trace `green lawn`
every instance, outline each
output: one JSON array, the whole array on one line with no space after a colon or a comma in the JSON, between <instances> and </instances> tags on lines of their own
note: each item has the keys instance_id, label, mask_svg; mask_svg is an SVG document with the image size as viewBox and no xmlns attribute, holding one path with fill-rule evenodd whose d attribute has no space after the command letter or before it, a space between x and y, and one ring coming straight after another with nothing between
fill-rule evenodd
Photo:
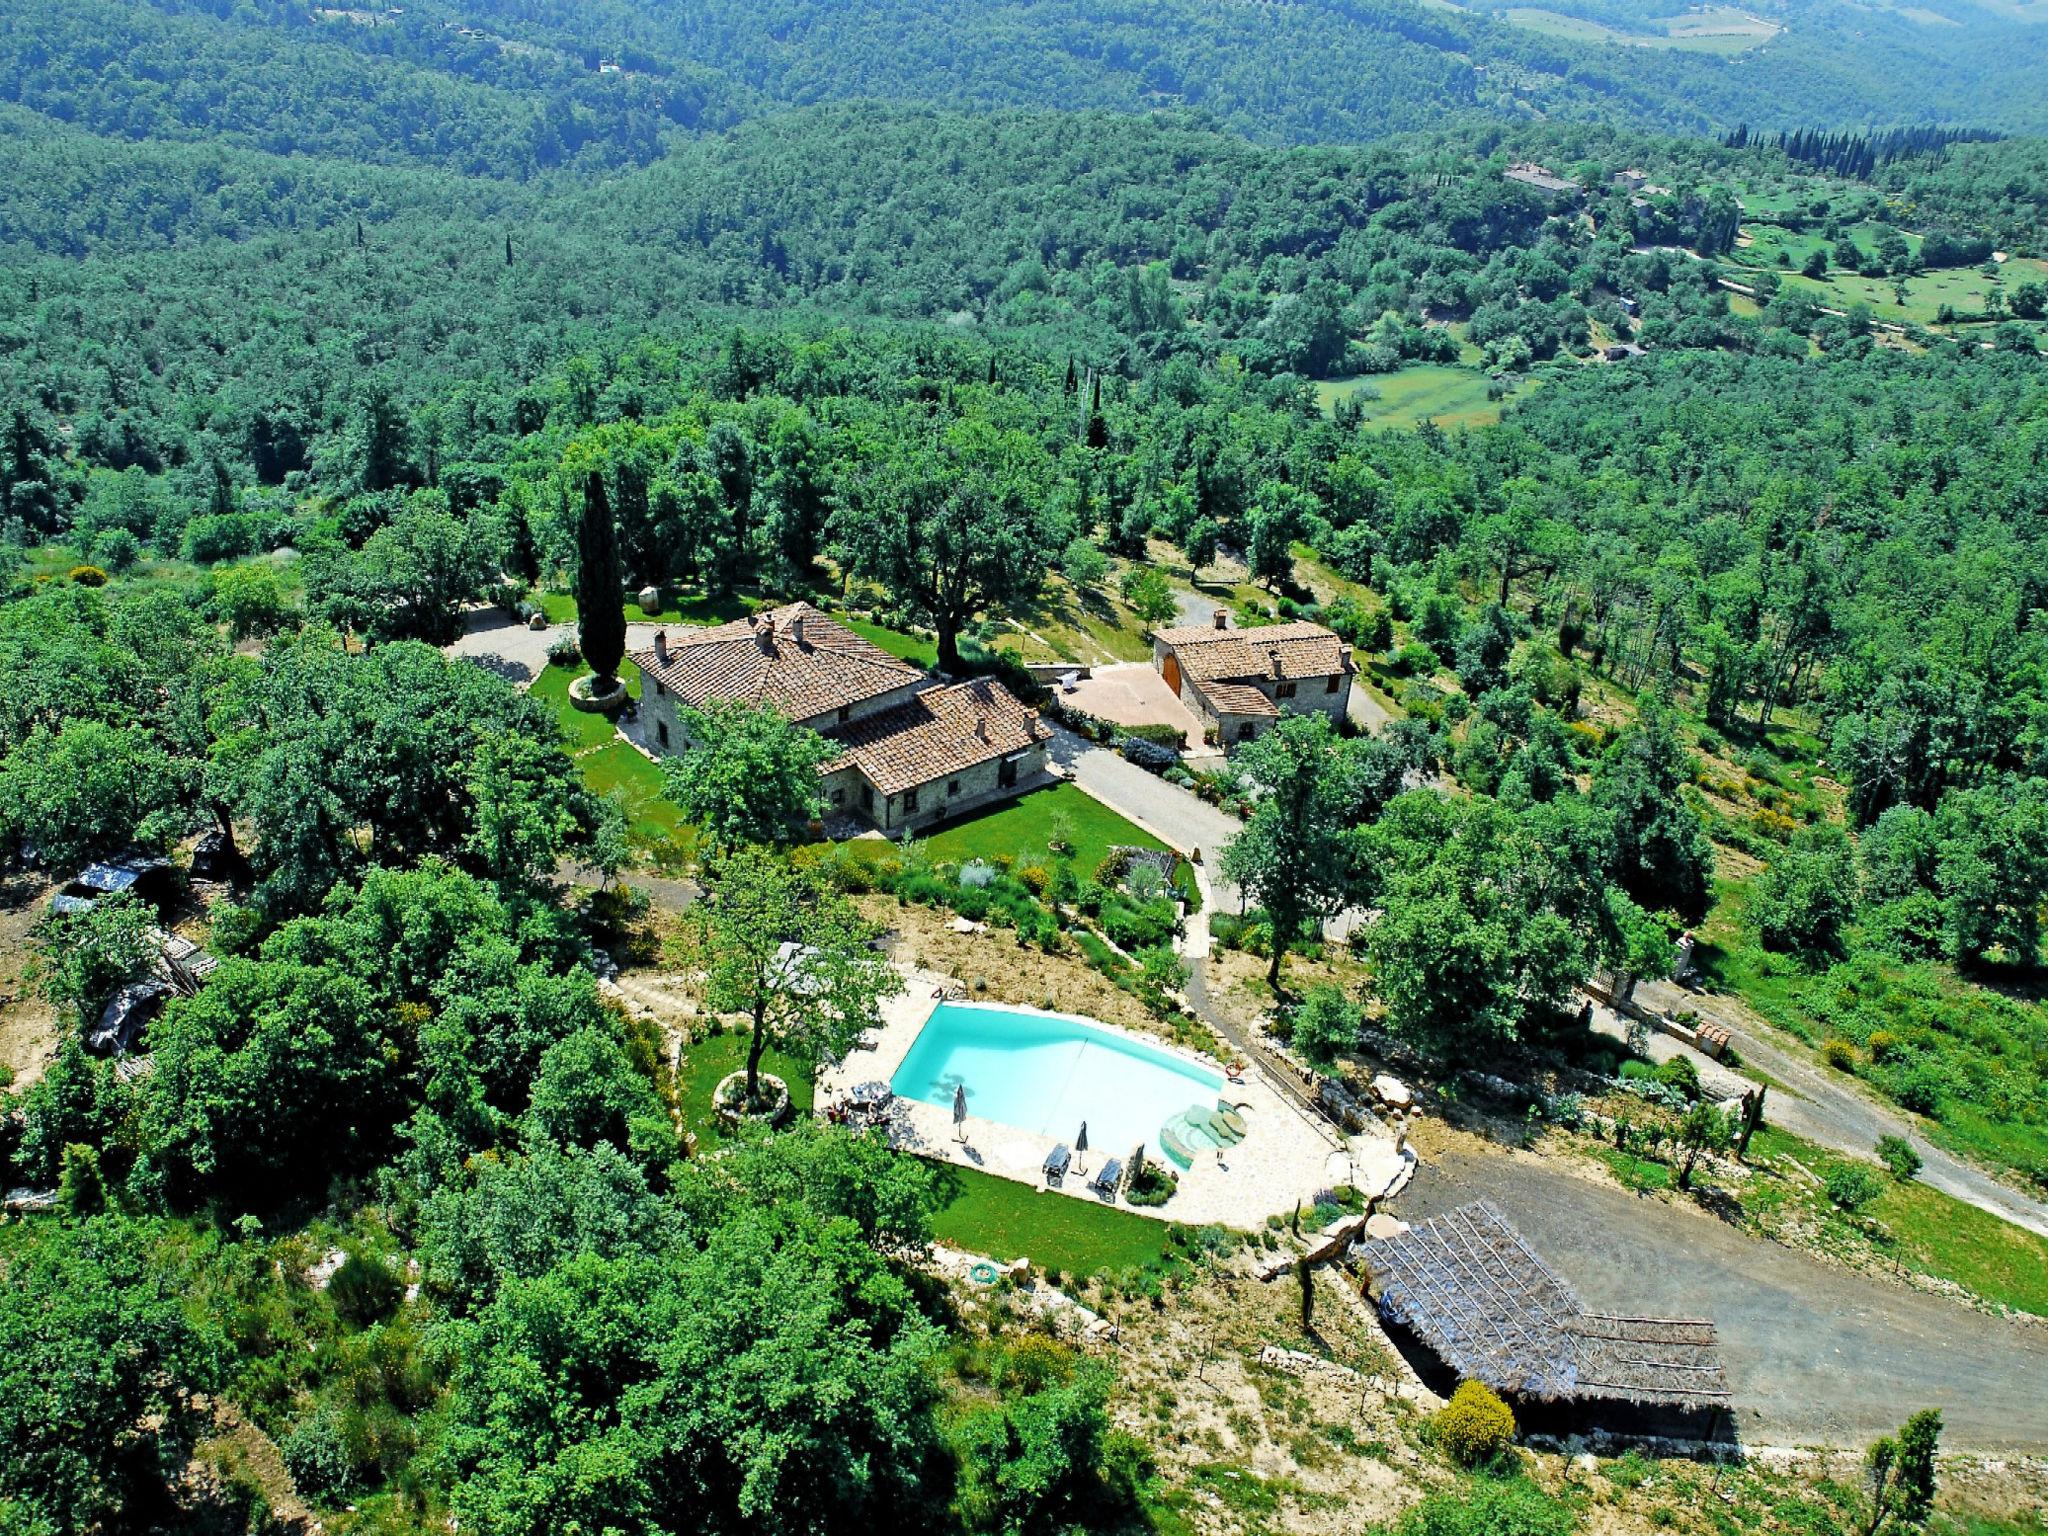
<instances>
[{"instance_id":1,"label":"green lawn","mask_svg":"<svg viewBox=\"0 0 2048 1536\"><path fill-rule=\"evenodd\" d=\"M695 1133L702 1147L714 1145L725 1137L711 1105L715 1087L725 1076L744 1067L750 1034L729 1031L696 1041L686 1049L677 1085L680 1109L685 1130ZM814 1087L810 1073L772 1049L763 1056L763 1069L782 1079L788 1086L797 1111L808 1114L814 1104Z\"/></svg>"},{"instance_id":2,"label":"green lawn","mask_svg":"<svg viewBox=\"0 0 2048 1536\"><path fill-rule=\"evenodd\" d=\"M1160 849L1168 846L1073 785L1062 783L1030 792L1010 803L969 816L947 826L925 840L934 858L947 861L1046 853L1054 816L1064 816L1071 827L1076 870L1089 875L1113 845Z\"/></svg>"},{"instance_id":3,"label":"green lawn","mask_svg":"<svg viewBox=\"0 0 2048 1536\"><path fill-rule=\"evenodd\" d=\"M648 612L631 600L623 606L628 623L665 622L703 626L726 622L746 616L762 606L736 594L727 593L715 596L700 594L674 597L660 612ZM574 595L558 592L542 592L536 600L551 625L574 622L579 612Z\"/></svg>"},{"instance_id":4,"label":"green lawn","mask_svg":"<svg viewBox=\"0 0 2048 1536\"><path fill-rule=\"evenodd\" d=\"M1323 380L1316 384L1318 400L1326 412L1333 410L1337 399L1363 391L1368 392L1364 405L1366 423L1371 426L1411 429L1430 419L1445 430L1486 425L1499 421L1505 401L1488 400L1489 376L1473 367L1433 364L1406 366L1392 373ZM1515 386L1514 394L1540 385L1540 380L1527 380Z\"/></svg>"},{"instance_id":5,"label":"green lawn","mask_svg":"<svg viewBox=\"0 0 2048 1536\"><path fill-rule=\"evenodd\" d=\"M600 714L576 709L569 703L568 690L573 679L588 675L592 669L580 663L573 667L547 665L528 688L529 696L541 701L555 714L569 740L572 753L617 741L617 734L612 721ZM640 675L635 664L628 658L621 663L619 673L631 696L637 699L640 693Z\"/></svg>"},{"instance_id":6,"label":"green lawn","mask_svg":"<svg viewBox=\"0 0 2048 1536\"><path fill-rule=\"evenodd\" d=\"M1917 1180L1901 1182L1886 1178L1884 1192L1866 1209L1891 1235L1876 1246L1911 1271L1951 1281L1983 1299L2048 1317L2048 1239L2006 1222ZM1751 1146L1752 1160L1790 1156L1816 1172L1844 1158L1767 1124L1759 1130ZM1775 1207L1789 1199L1803 1201L1824 1223L1842 1219L1819 1193L1786 1183L1762 1193L1762 1203ZM1754 1203L1746 1193L1744 1206Z\"/></svg>"},{"instance_id":7,"label":"green lawn","mask_svg":"<svg viewBox=\"0 0 2048 1536\"><path fill-rule=\"evenodd\" d=\"M936 641L907 634L870 621L845 614L834 614L834 621L892 655L919 666L930 667L937 663Z\"/></svg>"},{"instance_id":8,"label":"green lawn","mask_svg":"<svg viewBox=\"0 0 2048 1536\"><path fill-rule=\"evenodd\" d=\"M548 706L562 726L587 785L601 796L617 791L623 799L633 845L649 852L669 853L690 839L675 806L664 798L661 769L628 742L619 737L611 721L601 715L575 709L568 701L568 686L574 678L589 674L588 666L571 667L547 666L527 692ZM634 698L640 695L640 673L629 659L621 664L620 674Z\"/></svg>"},{"instance_id":9,"label":"green lawn","mask_svg":"<svg viewBox=\"0 0 2048 1536\"><path fill-rule=\"evenodd\" d=\"M1002 1260L1027 1257L1036 1265L1080 1274L1152 1266L1164 1259L1167 1224L1093 1201L1084 1201L975 1170L937 1164L943 1203L932 1222L936 1236L957 1246Z\"/></svg>"}]
</instances>

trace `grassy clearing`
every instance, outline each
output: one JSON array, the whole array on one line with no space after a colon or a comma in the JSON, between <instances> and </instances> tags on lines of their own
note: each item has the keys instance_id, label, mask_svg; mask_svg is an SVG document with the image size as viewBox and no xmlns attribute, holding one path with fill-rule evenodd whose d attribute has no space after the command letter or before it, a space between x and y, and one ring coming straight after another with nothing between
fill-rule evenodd
<instances>
[{"instance_id":1,"label":"grassy clearing","mask_svg":"<svg viewBox=\"0 0 2048 1536\"><path fill-rule=\"evenodd\" d=\"M627 623L662 622L696 626L707 626L742 618L765 605L733 593L714 595L677 595L661 610L649 612L630 599L624 606ZM561 592L543 592L535 599L550 624L573 623L578 616L578 604L573 594Z\"/></svg>"},{"instance_id":2,"label":"grassy clearing","mask_svg":"<svg viewBox=\"0 0 2048 1536\"><path fill-rule=\"evenodd\" d=\"M1428 419L1446 430L1489 425L1499 420L1507 398L1540 385L1541 380L1524 380L1503 401L1488 400L1489 377L1474 368L1437 364L1405 367L1392 373L1323 380L1316 384L1318 401L1328 413L1339 399L1369 391L1363 405L1368 426L1412 429Z\"/></svg>"},{"instance_id":3,"label":"grassy clearing","mask_svg":"<svg viewBox=\"0 0 2048 1536\"><path fill-rule=\"evenodd\" d=\"M1081 1274L1154 1267L1164 1261L1167 1224L1102 1204L1081 1200L971 1169L937 1165L942 1203L932 1222L936 1236L957 1246L1002 1260L1028 1257L1035 1265Z\"/></svg>"},{"instance_id":4,"label":"grassy clearing","mask_svg":"<svg viewBox=\"0 0 2048 1536\"><path fill-rule=\"evenodd\" d=\"M935 860L946 861L1022 856L1044 861L1055 817L1064 817L1074 848L1073 858L1078 873L1090 875L1113 845L1159 849L1168 846L1071 784L1063 783L1036 790L1006 804L969 816L936 832L924 841Z\"/></svg>"},{"instance_id":5,"label":"grassy clearing","mask_svg":"<svg viewBox=\"0 0 2048 1536\"><path fill-rule=\"evenodd\" d=\"M696 1134L701 1146L712 1146L726 1137L713 1111L713 1094L718 1083L729 1074L744 1067L750 1034L729 1030L694 1042L687 1048L677 1080L678 1105L685 1130ZM808 1114L814 1104L814 1087L810 1073L789 1058L771 1049L764 1055L763 1068L786 1082L797 1111Z\"/></svg>"},{"instance_id":6,"label":"grassy clearing","mask_svg":"<svg viewBox=\"0 0 2048 1536\"><path fill-rule=\"evenodd\" d=\"M1997 291L2007 296L2021 283L2048 281L2048 261L2015 256L1999 267L1997 279L1987 277L1978 265L1937 268L1899 278L1869 277L1833 265L1824 279L1805 278L1800 269L1816 249L1831 255L1841 241L1829 242L1817 231L1795 232L1773 223L1755 222L1742 226L1748 244L1735 251L1727 263L1731 277L1739 282L1760 271L1775 274L1785 292L1801 294L1822 307L1846 310L1858 302L1870 305L1874 319L1896 324L1934 325L1944 305L1966 320L1981 315L1988 295ZM1866 220L1845 230L1842 238L1868 253L1885 227ZM1907 245L1917 256L1921 237L1901 230ZM1902 286L1906 302L1898 301Z\"/></svg>"},{"instance_id":7,"label":"grassy clearing","mask_svg":"<svg viewBox=\"0 0 2048 1536\"><path fill-rule=\"evenodd\" d=\"M1776 24L1732 8L1715 6L1654 20L1649 25L1660 30L1649 32L1629 32L1588 19L1532 7L1513 7L1500 13L1509 22L1539 34L1580 42L1730 54L1744 52L1769 40L1783 29Z\"/></svg>"},{"instance_id":8,"label":"grassy clearing","mask_svg":"<svg viewBox=\"0 0 2048 1536\"><path fill-rule=\"evenodd\" d=\"M1916 1119L1929 1139L1962 1158L2013 1173L2022 1187L2048 1170L2048 1128L2027 1118L2027 1075L2048 1037L2048 1016L2039 1000L1983 984L1938 963L1903 964L1850 940L1852 958L1818 971L1757 947L1742 916L1744 890L1724 882L1700 935L1702 966L1719 990L1739 996L1769 1021L1815 1048L1830 1040L1847 1044L1852 1069L1881 1097L1897 1100L1913 1081L1900 1057L1874 1059L1870 1042L1880 1031L1906 1043L1927 1072L1936 1073L1937 1115Z\"/></svg>"},{"instance_id":9,"label":"grassy clearing","mask_svg":"<svg viewBox=\"0 0 2048 1536\"><path fill-rule=\"evenodd\" d=\"M1151 653L1145 625L1116 593L1116 583L1130 563L1118 560L1105 580L1103 591L1080 593L1057 572L1048 580L1038 600L1030 608L1012 612L1007 619L1008 629L994 644L1026 661L1100 663L1148 660Z\"/></svg>"},{"instance_id":10,"label":"grassy clearing","mask_svg":"<svg viewBox=\"0 0 2048 1536\"><path fill-rule=\"evenodd\" d=\"M1833 1206L1821 1192L1790 1178L1760 1179L1740 1196L1744 1210L1768 1226L1788 1216L1817 1224L1827 1245L1844 1247L1867 1246L1914 1273L1949 1281L1989 1303L2048 1317L2048 1240L1915 1180L1899 1181L1886 1177L1883 1191L1863 1212L1878 1225L1869 1231ZM1750 1149L1752 1162L1784 1165L1794 1162L1816 1174L1847 1160L1797 1136L1767 1125L1758 1131Z\"/></svg>"}]
</instances>

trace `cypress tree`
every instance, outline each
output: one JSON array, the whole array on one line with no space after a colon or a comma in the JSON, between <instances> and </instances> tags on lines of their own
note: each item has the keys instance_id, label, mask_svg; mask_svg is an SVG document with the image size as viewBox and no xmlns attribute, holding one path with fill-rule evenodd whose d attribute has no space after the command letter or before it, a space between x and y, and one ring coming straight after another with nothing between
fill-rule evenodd
<instances>
[{"instance_id":1,"label":"cypress tree","mask_svg":"<svg viewBox=\"0 0 2048 1536\"><path fill-rule=\"evenodd\" d=\"M587 474L578 542L579 557L576 590L579 612L579 637L584 657L593 669L592 695L610 694L617 687L617 669L624 655L626 631L617 535L601 474L594 470Z\"/></svg>"}]
</instances>

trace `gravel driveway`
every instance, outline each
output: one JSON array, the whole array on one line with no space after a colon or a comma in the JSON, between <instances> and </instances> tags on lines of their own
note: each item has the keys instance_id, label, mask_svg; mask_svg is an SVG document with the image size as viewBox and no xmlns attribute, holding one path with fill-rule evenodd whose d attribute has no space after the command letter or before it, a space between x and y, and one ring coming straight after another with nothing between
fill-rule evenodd
<instances>
[{"instance_id":1,"label":"gravel driveway","mask_svg":"<svg viewBox=\"0 0 2048 1536\"><path fill-rule=\"evenodd\" d=\"M2048 1450L2048 1326L2004 1321L1935 1296L1854 1274L1746 1235L1710 1216L1593 1182L1527 1154L1455 1153L1427 1164L1390 1208L1411 1222L1482 1196L1490 1197L1590 1307L1624 1313L1713 1317L1738 1405L1740 1437L1748 1445L1864 1445L1922 1407L1941 1408L1945 1448L1989 1453Z\"/></svg>"}]
</instances>

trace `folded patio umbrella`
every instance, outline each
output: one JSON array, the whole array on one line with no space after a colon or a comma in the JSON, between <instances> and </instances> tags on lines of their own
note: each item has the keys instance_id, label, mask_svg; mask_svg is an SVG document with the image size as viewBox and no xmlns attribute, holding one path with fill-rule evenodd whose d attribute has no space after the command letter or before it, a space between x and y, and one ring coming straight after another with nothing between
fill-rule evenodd
<instances>
[{"instance_id":1,"label":"folded patio umbrella","mask_svg":"<svg viewBox=\"0 0 2048 1536\"><path fill-rule=\"evenodd\" d=\"M1074 1152L1077 1159L1089 1150L1088 1131L1087 1122L1082 1120L1074 1145Z\"/></svg>"},{"instance_id":2,"label":"folded patio umbrella","mask_svg":"<svg viewBox=\"0 0 2048 1536\"><path fill-rule=\"evenodd\" d=\"M964 1082L957 1084L954 1098L952 1116L956 1131L963 1125L967 1115L967 1096Z\"/></svg>"}]
</instances>

